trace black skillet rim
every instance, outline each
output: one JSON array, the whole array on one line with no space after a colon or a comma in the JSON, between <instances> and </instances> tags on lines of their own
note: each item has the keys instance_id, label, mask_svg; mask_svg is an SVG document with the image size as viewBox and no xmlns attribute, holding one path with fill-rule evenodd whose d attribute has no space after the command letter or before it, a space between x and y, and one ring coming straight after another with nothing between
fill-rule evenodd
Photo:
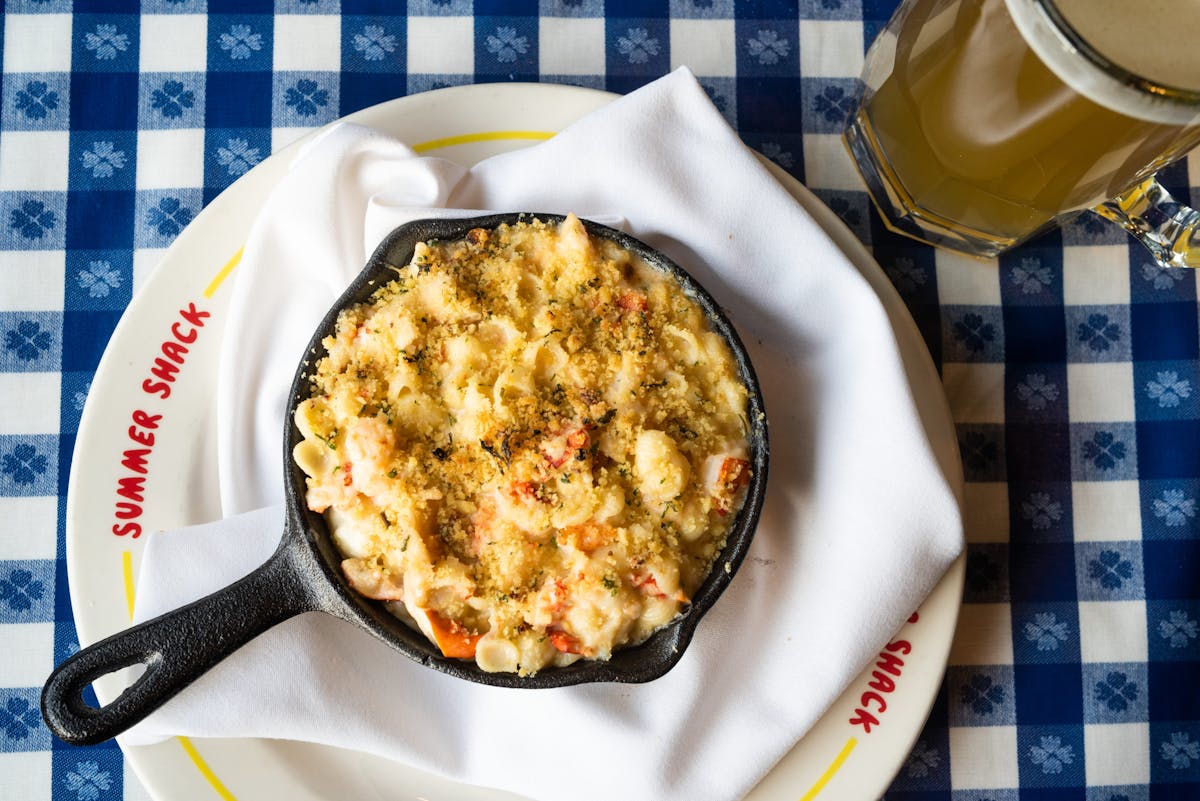
<instances>
[{"instance_id":1,"label":"black skillet rim","mask_svg":"<svg viewBox=\"0 0 1200 801\"><path fill-rule=\"evenodd\" d=\"M348 587L340 571L341 559L323 516L307 509L303 499L306 476L292 458L292 449L302 438L292 420L292 412L309 394L308 368L327 354L322 340L334 330L340 310L366 301L377 288L391 280L387 266L409 264L416 242L432 239L455 241L474 228L492 229L501 225L538 220L556 225L566 218L561 214L518 212L463 218L439 218L416 220L397 227L382 240L361 272L323 318L306 349L289 392L284 436L285 486L289 522L318 556L324 583L330 583L339 603L325 605L417 662L454 677L492 686L528 689L553 688L593 682L644 683L663 676L679 662L701 619L731 582L747 553L760 516L766 488L769 456L767 421L761 389L746 348L722 308L705 288L670 258L624 232L587 220L582 221L589 235L607 239L642 258L651 266L672 276L703 309L710 326L730 345L740 377L748 389L749 449L753 473L744 501L733 522L725 546L702 585L683 612L641 644L616 650L609 661L580 660L567 667L545 668L531 676L485 672L472 661L445 657L421 634L388 612L383 603L365 598Z\"/></svg>"}]
</instances>

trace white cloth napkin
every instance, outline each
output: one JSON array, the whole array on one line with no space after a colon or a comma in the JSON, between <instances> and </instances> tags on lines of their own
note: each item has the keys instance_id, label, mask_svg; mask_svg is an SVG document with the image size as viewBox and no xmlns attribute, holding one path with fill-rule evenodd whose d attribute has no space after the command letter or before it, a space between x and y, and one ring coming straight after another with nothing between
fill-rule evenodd
<instances>
[{"instance_id":1,"label":"white cloth napkin","mask_svg":"<svg viewBox=\"0 0 1200 801\"><path fill-rule=\"evenodd\" d=\"M314 613L281 624L231 657L122 738L126 744L148 743L173 734L289 738L343 746L390 757L464 781L507 789L545 801L635 799L703 801L741 797L802 736L927 595L962 548L960 514L919 421L884 308L855 268L728 127L689 72L682 69L586 117L545 144L488 159L468 171L439 159L423 158L392 138L355 126L338 126L304 151L261 213L238 268L219 384L222 495L227 516L279 502L282 491L281 441L286 391L311 331L383 235L406 220L470 210L533 210L628 221L626 230L676 259L715 295L743 334L763 385L770 424L771 463L766 505L748 559L674 671L647 685L593 685L538 692L478 686L420 667L348 624ZM150 538L138 587L136 619L145 619L209 592L248 572L270 554L280 534L280 511L271 509Z\"/></svg>"}]
</instances>

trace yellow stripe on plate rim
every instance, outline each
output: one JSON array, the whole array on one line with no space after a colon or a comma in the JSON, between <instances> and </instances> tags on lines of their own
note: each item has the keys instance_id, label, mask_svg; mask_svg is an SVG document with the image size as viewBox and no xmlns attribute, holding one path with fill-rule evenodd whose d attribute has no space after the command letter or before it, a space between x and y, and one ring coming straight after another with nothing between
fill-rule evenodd
<instances>
[{"instance_id":1,"label":"yellow stripe on plate rim","mask_svg":"<svg viewBox=\"0 0 1200 801\"><path fill-rule=\"evenodd\" d=\"M211 299L217 290L228 277L240 262L244 251L244 244L235 253L225 264L214 277L205 289L203 294L206 299Z\"/></svg>"},{"instance_id":2,"label":"yellow stripe on plate rim","mask_svg":"<svg viewBox=\"0 0 1200 801\"><path fill-rule=\"evenodd\" d=\"M507 130L503 131L489 131L464 134L434 139L411 146L416 153L423 153L452 146L489 141L512 140L523 140L544 141L553 137L555 132L528 130Z\"/></svg>"},{"instance_id":3,"label":"yellow stripe on plate rim","mask_svg":"<svg viewBox=\"0 0 1200 801\"><path fill-rule=\"evenodd\" d=\"M219 797L225 801L237 801L236 797L228 790L207 764L188 737L180 736L175 738L200 773L208 782Z\"/></svg>"},{"instance_id":4,"label":"yellow stripe on plate rim","mask_svg":"<svg viewBox=\"0 0 1200 801\"><path fill-rule=\"evenodd\" d=\"M840 769L857 744L857 740L851 736L834 759L808 791L801 797L799 801L813 801L819 794Z\"/></svg>"},{"instance_id":5,"label":"yellow stripe on plate rim","mask_svg":"<svg viewBox=\"0 0 1200 801\"><path fill-rule=\"evenodd\" d=\"M126 602L129 616L132 621L134 611L135 595L135 585L132 566L132 552L125 549L122 553L122 569Z\"/></svg>"}]
</instances>

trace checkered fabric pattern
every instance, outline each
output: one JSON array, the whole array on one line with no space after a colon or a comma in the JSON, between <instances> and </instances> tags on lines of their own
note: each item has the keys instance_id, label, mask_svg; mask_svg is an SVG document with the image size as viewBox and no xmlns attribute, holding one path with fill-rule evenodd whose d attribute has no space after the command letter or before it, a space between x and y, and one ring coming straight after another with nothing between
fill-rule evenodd
<instances>
[{"instance_id":1,"label":"checkered fabric pattern","mask_svg":"<svg viewBox=\"0 0 1200 801\"><path fill-rule=\"evenodd\" d=\"M986 266L918 245L885 232L838 140L866 47L893 11L896 0L409 0L408 4L353 0L8 0L0 19L0 676L0 798L84 801L145 797L114 744L74 749L51 739L36 710L39 688L54 663L77 649L64 568L63 509L74 437L92 374L122 310L169 243L210 199L271 152L307 130L379 101L448 85L495 81L556 81L626 92L687 63L744 139L809 185L868 244L904 297L940 367L956 418L967 478L968 577L961 622L942 691L928 724L886 798L892 801L1151 801L1200 798L1200 351L1195 274L1161 271L1121 233L1088 216ZM1200 180L1200 157L1166 170L1163 180L1183 198Z\"/></svg>"}]
</instances>

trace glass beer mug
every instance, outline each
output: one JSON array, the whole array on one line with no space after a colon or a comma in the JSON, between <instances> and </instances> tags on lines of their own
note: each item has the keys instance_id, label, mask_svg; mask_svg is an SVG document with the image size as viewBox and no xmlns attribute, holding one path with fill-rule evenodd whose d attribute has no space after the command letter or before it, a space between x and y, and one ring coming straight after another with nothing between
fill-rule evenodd
<instances>
[{"instance_id":1,"label":"glass beer mug","mask_svg":"<svg viewBox=\"0 0 1200 801\"><path fill-rule=\"evenodd\" d=\"M996 255L1089 208L1136 236L1163 265L1200 267L1200 214L1172 198L1153 176L1156 170L1182 157L1200 142L1200 0L905 0L867 53L862 95L845 131L845 141L888 227L926 242L982 257Z\"/></svg>"}]
</instances>

